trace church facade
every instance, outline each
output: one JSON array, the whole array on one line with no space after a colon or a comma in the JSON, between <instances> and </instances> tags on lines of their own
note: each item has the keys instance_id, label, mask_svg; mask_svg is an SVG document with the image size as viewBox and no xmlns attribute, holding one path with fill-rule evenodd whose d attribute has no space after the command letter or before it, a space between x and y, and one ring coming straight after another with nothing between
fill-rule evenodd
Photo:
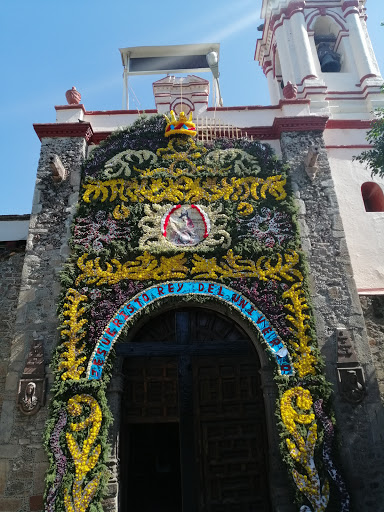
<instances>
[{"instance_id":1,"label":"church facade","mask_svg":"<svg viewBox=\"0 0 384 512\"><path fill-rule=\"evenodd\" d=\"M367 146L365 138L375 108L382 105L382 80L366 28L364 1L263 0L263 24L255 55L268 80L272 107L207 107L209 83L189 75L187 95L179 97L177 79L167 78L153 84L157 109L143 116L134 111L87 112L76 91L68 91L69 105L56 107L57 123L34 125L42 145L25 253L13 245L6 245L1 262L3 361L0 367L0 511L160 510L189 512L383 510L384 444L383 290L384 180L373 180L363 165L352 158Z\"/></svg>"}]
</instances>

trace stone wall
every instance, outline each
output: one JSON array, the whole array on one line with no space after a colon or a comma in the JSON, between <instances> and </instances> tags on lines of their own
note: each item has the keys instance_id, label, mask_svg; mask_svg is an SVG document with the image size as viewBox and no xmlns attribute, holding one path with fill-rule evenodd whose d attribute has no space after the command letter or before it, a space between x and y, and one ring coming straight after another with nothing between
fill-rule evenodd
<instances>
[{"instance_id":1,"label":"stone wall","mask_svg":"<svg viewBox=\"0 0 384 512\"><path fill-rule=\"evenodd\" d=\"M292 186L300 208L299 220L303 247L309 261L310 287L314 309L319 347L326 363L326 374L334 389L334 406L341 441L340 452L344 472L355 510L381 510L384 499L384 445L383 441L384 429L384 416L375 371L361 307L354 281L337 200L321 131L283 133L281 137L282 155L291 167ZM360 363L364 368L368 392L362 403L355 405L342 400L337 390L336 371L337 354L336 337L336 328L347 328L352 335L355 350ZM321 148L318 160L318 172L313 181L306 174L304 164L305 157L311 144L319 145Z\"/></svg>"},{"instance_id":2,"label":"stone wall","mask_svg":"<svg viewBox=\"0 0 384 512\"><path fill-rule=\"evenodd\" d=\"M45 138L42 142L30 227L20 285L14 328L8 351L9 363L4 386L3 403L0 420L0 511L21 512L42 510L45 472L47 467L47 459L42 444L44 427L48 412L48 406L43 407L37 414L30 416L23 415L17 406L18 381L23 372L32 340L41 340L44 345L46 371L50 385L53 380L48 366L54 349L58 341L56 306L60 290L59 273L68 255L68 241L72 219L78 198L81 163L84 157L86 144L84 138ZM49 162L51 154L58 154L68 174L67 180L58 183L53 182Z\"/></svg>"},{"instance_id":3,"label":"stone wall","mask_svg":"<svg viewBox=\"0 0 384 512\"><path fill-rule=\"evenodd\" d=\"M17 253L7 253L0 261L0 328L0 415L1 413L4 396L5 383L10 354L11 345L14 333L14 328L18 298L20 287L22 269L24 258L24 251ZM1 481L0 483L0 493L1 491Z\"/></svg>"},{"instance_id":4,"label":"stone wall","mask_svg":"<svg viewBox=\"0 0 384 512\"><path fill-rule=\"evenodd\" d=\"M360 300L365 319L366 326L368 335L368 339L372 354L373 360L375 365L377 378L382 401L384 404L384 353L383 349L384 345L384 295L379 296L360 296Z\"/></svg>"}]
</instances>

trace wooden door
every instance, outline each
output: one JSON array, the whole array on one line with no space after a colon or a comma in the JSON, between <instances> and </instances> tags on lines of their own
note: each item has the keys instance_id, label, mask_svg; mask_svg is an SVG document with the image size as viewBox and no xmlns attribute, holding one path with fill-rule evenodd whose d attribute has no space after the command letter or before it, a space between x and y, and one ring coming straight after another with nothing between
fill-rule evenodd
<instances>
[{"instance_id":1,"label":"wooden door","mask_svg":"<svg viewBox=\"0 0 384 512\"><path fill-rule=\"evenodd\" d=\"M124 391L121 464L124 492L123 509L138 512L165 511L174 512L266 512L270 510L267 478L265 421L257 355L245 334L232 322L218 314L202 309L192 309L187 311L174 311L153 319L139 332L132 342L118 344L118 352L122 355L129 354L124 363L125 387Z\"/></svg>"}]
</instances>

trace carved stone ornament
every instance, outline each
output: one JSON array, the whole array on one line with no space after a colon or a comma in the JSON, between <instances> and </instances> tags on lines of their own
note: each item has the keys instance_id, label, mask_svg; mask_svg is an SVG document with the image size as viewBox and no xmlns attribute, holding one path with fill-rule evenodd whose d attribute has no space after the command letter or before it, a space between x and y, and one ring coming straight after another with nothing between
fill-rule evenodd
<instances>
[{"instance_id":1,"label":"carved stone ornament","mask_svg":"<svg viewBox=\"0 0 384 512\"><path fill-rule=\"evenodd\" d=\"M317 162L320 149L320 147L315 145L314 145L309 146L309 147L307 155L305 156L304 163L305 171L312 182L315 178L318 170L318 164Z\"/></svg>"},{"instance_id":2,"label":"carved stone ornament","mask_svg":"<svg viewBox=\"0 0 384 512\"><path fill-rule=\"evenodd\" d=\"M79 105L81 101L81 96L80 92L75 89L77 88L73 86L72 89L66 91L65 95L66 97L66 99L69 105Z\"/></svg>"},{"instance_id":3,"label":"carved stone ornament","mask_svg":"<svg viewBox=\"0 0 384 512\"><path fill-rule=\"evenodd\" d=\"M288 100L292 99L296 99L297 95L297 86L292 83L293 82L288 81L286 86L283 89L283 94L284 98Z\"/></svg>"},{"instance_id":4,"label":"carved stone ornament","mask_svg":"<svg viewBox=\"0 0 384 512\"><path fill-rule=\"evenodd\" d=\"M22 376L19 381L18 396L18 402L21 412L27 415L34 415L45 404L46 386L46 382L44 362L44 355L42 342L34 341L28 356L25 368Z\"/></svg>"},{"instance_id":5,"label":"carved stone ornament","mask_svg":"<svg viewBox=\"0 0 384 512\"><path fill-rule=\"evenodd\" d=\"M67 172L65 168L58 155L57 154L53 154L50 156L50 160L49 164L52 174L52 178L55 183L59 183L67 178Z\"/></svg>"},{"instance_id":6,"label":"carved stone ornament","mask_svg":"<svg viewBox=\"0 0 384 512\"><path fill-rule=\"evenodd\" d=\"M346 329L337 329L337 373L339 393L343 399L351 403L358 404L363 400L366 394L366 389L365 378L363 369L359 363L355 352L353 348L351 336Z\"/></svg>"}]
</instances>

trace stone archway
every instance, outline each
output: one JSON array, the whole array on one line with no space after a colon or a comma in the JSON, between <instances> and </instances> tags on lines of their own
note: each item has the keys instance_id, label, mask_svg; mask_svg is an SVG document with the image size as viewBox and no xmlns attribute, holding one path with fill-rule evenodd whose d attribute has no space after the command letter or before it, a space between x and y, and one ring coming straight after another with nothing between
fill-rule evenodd
<instances>
[{"instance_id":1,"label":"stone archway","mask_svg":"<svg viewBox=\"0 0 384 512\"><path fill-rule=\"evenodd\" d=\"M121 478L121 509L137 511L197 512L270 511L268 453L264 405L260 374L260 361L249 337L234 321L206 308L184 308L166 312L148 320L130 341L120 342L117 346L118 354L125 357L122 370L124 377L121 424L121 445L120 456Z\"/></svg>"},{"instance_id":2,"label":"stone archway","mask_svg":"<svg viewBox=\"0 0 384 512\"><path fill-rule=\"evenodd\" d=\"M237 294L233 296L233 291L227 287L228 297L235 302L236 309L232 308L233 302L209 295L209 300L203 303L198 301L198 294L186 296L180 295L176 303L174 294L156 301L155 308L145 308L146 304L140 297L149 291L146 290L121 307L116 314L107 325L103 333L108 333L108 329L114 325L113 320L119 318L120 311L128 312L127 306L132 305L135 298L143 302L144 308L138 306L129 321L129 330L121 337L114 335L115 339L120 338L115 346L118 357L115 363L115 368L108 392L108 400L114 419L113 427L111 431L110 440L112 448L109 465L112 476L110 480L110 493L104 502L107 510L124 510L121 505L122 475L121 476L120 452L121 430L123 425L122 406L124 399L124 362L126 358L132 356L132 342L137 339L148 320L179 308L186 308L191 307L209 311L231 319L234 325L242 331L242 339L247 339L254 351L254 355L260 362L259 372L265 411L266 433L265 442L268 447L268 467L269 493L272 504L272 510L283 510L289 512L295 510L289 490L287 473L281 459L279 448L280 439L276 424L275 408L277 397L277 388L273 378L273 369L279 361L263 339L262 330L258 328L256 318L265 318L250 302L248 312L252 310L252 315L247 315L243 313L241 304L243 297ZM156 351L152 345L146 354L137 354L132 358L164 355L159 347ZM166 284L172 288L172 284L177 286L178 282ZM207 290L210 284L205 282ZM194 284L198 288L199 283ZM214 286L219 287L215 282Z\"/></svg>"}]
</instances>

